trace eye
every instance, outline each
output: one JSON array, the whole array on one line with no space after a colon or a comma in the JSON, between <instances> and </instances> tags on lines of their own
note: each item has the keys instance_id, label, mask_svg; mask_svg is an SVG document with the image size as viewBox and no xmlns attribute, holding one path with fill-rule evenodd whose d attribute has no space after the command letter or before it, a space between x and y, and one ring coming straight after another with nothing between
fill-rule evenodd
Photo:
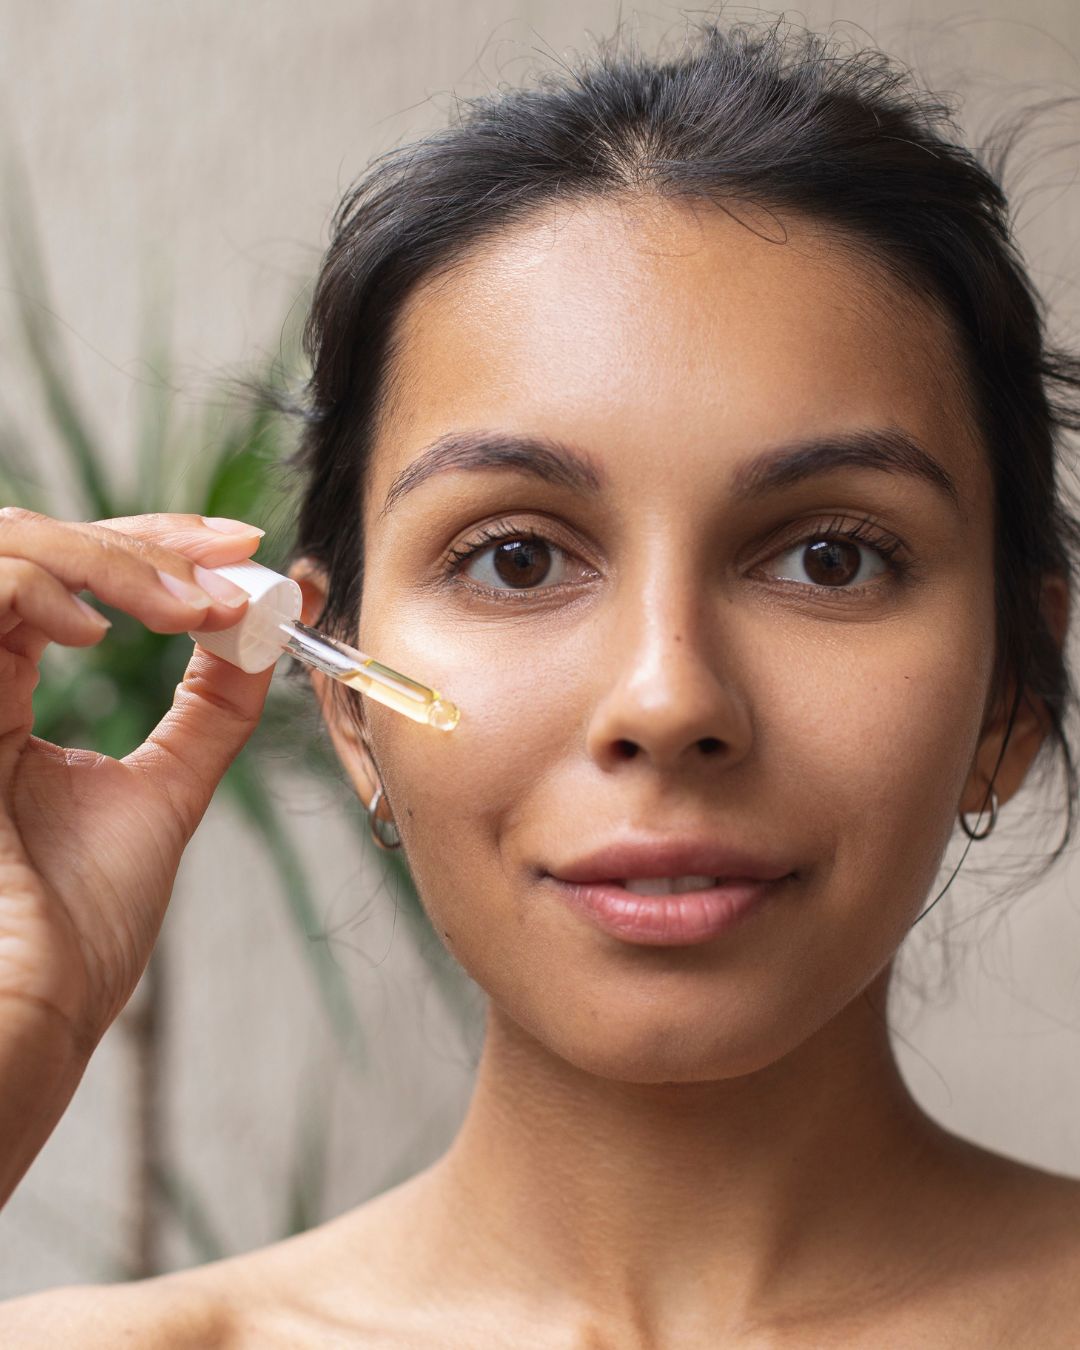
<instances>
[{"instance_id":1,"label":"eye","mask_svg":"<svg viewBox=\"0 0 1080 1350\"><path fill-rule=\"evenodd\" d=\"M584 566L573 567L567 552L552 541L536 533L525 530L494 526L482 532L480 536L450 553L447 570L451 574L461 573L499 596L553 588L571 579L570 574Z\"/></svg>"},{"instance_id":2,"label":"eye","mask_svg":"<svg viewBox=\"0 0 1080 1350\"><path fill-rule=\"evenodd\" d=\"M800 539L774 556L767 573L785 583L797 583L805 590L841 593L858 593L881 584L877 579L883 576L896 583L904 580L913 564L902 555L903 543L868 519L851 522L835 518L804 529ZM481 531L478 537L450 551L443 568L448 578L462 574L492 599L523 600L538 591L551 590L579 579L582 574L593 576L596 572L543 534L500 522Z\"/></svg>"},{"instance_id":3,"label":"eye","mask_svg":"<svg viewBox=\"0 0 1080 1350\"><path fill-rule=\"evenodd\" d=\"M896 556L902 544L893 536L878 532L872 522L863 520L843 530L834 523L804 535L797 544L774 556L781 564L769 568L770 574L785 581L800 582L819 589L842 590L859 590L881 576L891 574L898 579L905 571L905 563Z\"/></svg>"}]
</instances>

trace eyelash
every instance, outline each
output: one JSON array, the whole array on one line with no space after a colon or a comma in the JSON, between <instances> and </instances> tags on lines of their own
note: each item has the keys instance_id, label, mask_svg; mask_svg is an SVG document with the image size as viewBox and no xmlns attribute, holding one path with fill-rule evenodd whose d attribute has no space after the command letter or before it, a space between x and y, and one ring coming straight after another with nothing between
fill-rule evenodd
<instances>
[{"instance_id":1,"label":"eyelash","mask_svg":"<svg viewBox=\"0 0 1080 1350\"><path fill-rule=\"evenodd\" d=\"M788 553L800 544L824 541L848 540L863 544L877 552L885 563L891 582L898 584L910 577L914 564L902 555L903 545L899 539L885 531L872 518L862 518L842 528L847 518L835 517L829 524L819 524L783 546L778 553ZM557 543L538 532L502 523L487 527L476 539L458 549L452 549L446 559L445 574L449 579L459 575L471 559L486 551L491 545L508 540L543 543L565 552ZM545 590L557 590L558 586L500 590L469 580L468 585L499 601L517 602ZM810 593L859 595L881 583L876 581L865 582L855 587L832 587L809 583L789 582L780 579Z\"/></svg>"}]
</instances>

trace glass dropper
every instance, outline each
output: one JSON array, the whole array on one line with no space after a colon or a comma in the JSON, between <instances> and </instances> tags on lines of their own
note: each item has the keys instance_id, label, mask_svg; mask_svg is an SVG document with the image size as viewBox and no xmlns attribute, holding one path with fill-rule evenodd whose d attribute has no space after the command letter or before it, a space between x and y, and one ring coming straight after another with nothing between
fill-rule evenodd
<instances>
[{"instance_id":1,"label":"glass dropper","mask_svg":"<svg viewBox=\"0 0 1080 1350\"><path fill-rule=\"evenodd\" d=\"M416 721L449 732L457 726L460 714L456 705L442 698L438 691L420 684L353 648L294 619L280 622L277 629L286 639L284 650L322 673L354 688L383 704Z\"/></svg>"},{"instance_id":2,"label":"glass dropper","mask_svg":"<svg viewBox=\"0 0 1080 1350\"><path fill-rule=\"evenodd\" d=\"M242 616L229 628L210 631L194 630L189 635L203 648L252 674L273 666L283 650L333 679L348 685L417 722L444 731L451 731L459 724L459 709L434 689L424 686L344 643L304 624L299 618L304 598L297 581L250 559L240 563L223 565L212 570L247 592L250 602Z\"/></svg>"}]
</instances>

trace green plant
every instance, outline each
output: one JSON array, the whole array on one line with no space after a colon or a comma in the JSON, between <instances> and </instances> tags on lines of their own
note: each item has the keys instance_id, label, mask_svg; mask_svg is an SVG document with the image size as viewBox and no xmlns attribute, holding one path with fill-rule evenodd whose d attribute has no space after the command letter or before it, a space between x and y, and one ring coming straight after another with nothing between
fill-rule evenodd
<instances>
[{"instance_id":1,"label":"green plant","mask_svg":"<svg viewBox=\"0 0 1080 1350\"><path fill-rule=\"evenodd\" d=\"M133 481L125 482L111 469L71 380L60 326L52 309L24 189L15 189L7 199L20 205L7 219L15 328L26 365L41 395L45 429L65 468L65 483L43 481L41 452L31 453L12 425L0 426L0 499L59 517L60 487L77 503L74 518L92 520L167 510L240 518L267 528L257 560L281 569L287 554L290 505L278 472L288 445L281 419L257 399L226 396L220 389L197 410L178 416L178 399L169 384L166 344L152 335L145 368L155 374L138 382L140 404ZM348 1063L359 1073L366 1064L364 1041L344 975L321 928L315 896L303 862L267 781L275 764L323 780L340 772L323 736L314 734L311 704L291 683L276 679L257 731L225 775L211 810L231 808L247 824L270 855L294 930ZM34 696L35 734L59 744L88 748L120 758L143 739L170 703L193 646L186 634L157 635L126 614L98 602L114 625L103 642L88 650L48 647L42 659L42 677ZM141 1093L140 1194L135 1200L134 1238L124 1272L130 1277L152 1274L158 1266L153 1210L157 1199L183 1222L191 1248L202 1260L224 1255L206 1204L162 1154L156 1053L162 1022L157 993L158 947L130 1020ZM401 855L379 855L395 882L400 914L452 1010L467 1017L467 983L435 940ZM321 1129L306 1129L288 1199L287 1232L298 1231L316 1218L321 1170ZM360 849L371 849L363 811L355 811Z\"/></svg>"},{"instance_id":2,"label":"green plant","mask_svg":"<svg viewBox=\"0 0 1080 1350\"><path fill-rule=\"evenodd\" d=\"M169 415L165 380L141 383L143 433L136 448L137 480L134 485L116 484L67 375L58 327L47 300L44 273L28 232L13 233L15 315L30 369L39 385L54 442L68 463L80 519L106 519L167 509L270 523L258 559L271 567L280 566L288 544L280 525L285 506L273 475L284 454L283 431L269 409L237 403L202 410L189 425L177 426ZM101 604L114 626L102 643L86 651L49 647L42 661L42 679L34 698L35 734L58 744L78 746L121 758L145 737L170 703L193 647L186 634L156 634L125 613ZM273 684L262 724L226 774L219 791L263 838L285 882L281 889L297 929L308 939L319 930L308 879L258 765L271 749L300 771L325 776L330 762L322 742L305 730L299 693L280 680ZM305 950L333 1026L355 1055L364 1044L341 972L322 943L305 942ZM33 474L25 451L9 438L0 455L0 494L4 499L56 516L52 491ZM170 464L181 468L170 483L165 475Z\"/></svg>"}]
</instances>

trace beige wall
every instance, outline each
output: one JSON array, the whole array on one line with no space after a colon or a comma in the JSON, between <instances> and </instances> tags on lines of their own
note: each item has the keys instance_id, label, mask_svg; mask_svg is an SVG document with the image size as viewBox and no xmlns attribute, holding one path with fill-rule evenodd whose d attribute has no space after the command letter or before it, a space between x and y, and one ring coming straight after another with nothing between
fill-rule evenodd
<instances>
[{"instance_id":1,"label":"beige wall","mask_svg":"<svg viewBox=\"0 0 1080 1350\"><path fill-rule=\"evenodd\" d=\"M292 1L0 0L0 115L30 172L60 317L70 330L77 378L121 465L130 457L143 301L168 298L182 389L197 399L213 377L273 349L283 314L303 293L340 191L374 153L442 122L451 87L467 94L521 79L544 60L612 29L617 4L562 0L493 4L472 0L328 0L306 7ZM370 899L373 914L352 942L335 945L370 1033L371 1061L362 1074L339 1062L264 860L215 804L186 857L169 919L169 1137L233 1251L277 1237L298 1125L316 1106L329 1118L330 1153L321 1214L338 1213L443 1150L466 1103L477 1040L455 1034L426 971L399 929L376 870L358 854L343 809L344 789L295 784L283 773L275 786L319 875L326 927ZM948 941L963 943L953 1002L939 1008L900 1010L902 1067L926 1108L952 1128L1022 1159L1080 1176L1080 871L1074 863L1022 900L955 928ZM131 1071L122 1021L109 1033L66 1117L0 1220L0 1296L51 1284L105 1278L127 1239ZM1080 86L1080 10L1072 0L970 4L949 0L887 5L854 0L842 6L811 2L790 16L819 29L842 17L854 41L876 42L914 64L930 87L957 91L978 83L961 121L973 136L1002 102ZM1018 225L1021 243L1061 325L1080 333L1077 276L1080 205L1076 149L1027 160ZM33 432L35 408L12 361L6 313L0 326L1 405ZM915 932L904 968L933 971L942 936L932 917ZM652 3L640 18L622 8L645 40L680 22L675 8ZM958 882L947 920L956 924L993 893ZM1025 838L1003 832L980 856L1024 853ZM192 1252L174 1229L167 1250L172 1265L190 1262ZM1057 118L1059 143L1078 130Z\"/></svg>"}]
</instances>

